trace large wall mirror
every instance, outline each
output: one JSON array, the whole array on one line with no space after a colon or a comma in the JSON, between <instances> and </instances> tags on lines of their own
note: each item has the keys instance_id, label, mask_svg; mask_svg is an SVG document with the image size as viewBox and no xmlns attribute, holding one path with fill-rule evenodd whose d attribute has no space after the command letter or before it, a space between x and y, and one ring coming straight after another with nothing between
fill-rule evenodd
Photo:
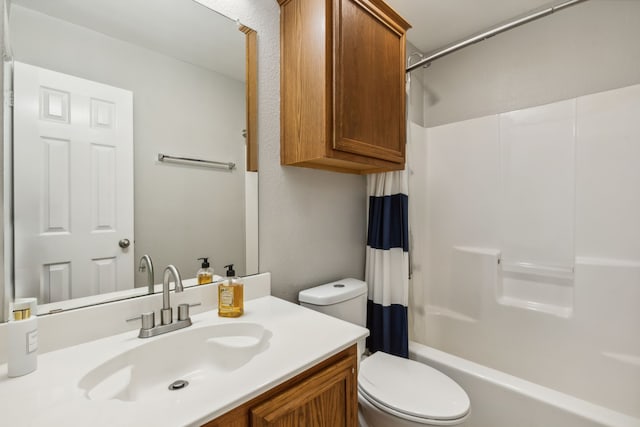
<instances>
[{"instance_id":1,"label":"large wall mirror","mask_svg":"<svg viewBox=\"0 0 640 427\"><path fill-rule=\"evenodd\" d=\"M174 263L187 284L192 284L205 256L218 275L224 276L224 265L234 264L237 275L257 274L257 153L255 143L255 32L193 0L6 0L8 19L5 40L5 84L13 87L13 108L4 116L5 135L13 133L13 143L4 147L13 160L12 174L5 165L4 180L13 180L13 229L5 231L5 238L13 238L13 253L5 253L5 262L13 262L13 297L37 297L41 314L145 294L161 283L164 267ZM147 254L152 261L156 275L150 277L148 263L140 261Z\"/></svg>"}]
</instances>

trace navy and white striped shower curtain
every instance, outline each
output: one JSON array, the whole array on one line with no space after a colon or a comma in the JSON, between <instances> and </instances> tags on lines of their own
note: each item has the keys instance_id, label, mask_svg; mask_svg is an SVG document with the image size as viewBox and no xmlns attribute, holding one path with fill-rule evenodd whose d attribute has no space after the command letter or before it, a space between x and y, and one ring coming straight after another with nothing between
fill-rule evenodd
<instances>
[{"instance_id":1,"label":"navy and white striped shower curtain","mask_svg":"<svg viewBox=\"0 0 640 427\"><path fill-rule=\"evenodd\" d=\"M371 352L380 351L399 356L408 357L408 302L409 276L408 201L408 175L405 170L378 174L368 175L369 212L365 279L368 285L367 328L371 331L366 345Z\"/></svg>"}]
</instances>

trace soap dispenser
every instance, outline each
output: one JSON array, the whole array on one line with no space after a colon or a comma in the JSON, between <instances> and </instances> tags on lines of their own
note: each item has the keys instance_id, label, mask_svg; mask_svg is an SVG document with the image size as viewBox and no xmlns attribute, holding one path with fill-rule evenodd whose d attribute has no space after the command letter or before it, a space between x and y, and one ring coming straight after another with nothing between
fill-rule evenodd
<instances>
[{"instance_id":1,"label":"soap dispenser","mask_svg":"<svg viewBox=\"0 0 640 427\"><path fill-rule=\"evenodd\" d=\"M214 270L210 266L208 261L208 257L204 257L202 258L198 258L198 260L202 260L201 268L197 271L197 281L198 285L212 283Z\"/></svg>"},{"instance_id":2,"label":"soap dispenser","mask_svg":"<svg viewBox=\"0 0 640 427\"><path fill-rule=\"evenodd\" d=\"M227 279L218 285L218 315L222 317L240 317L243 313L243 285L235 275L235 271L233 268L233 263L225 266L227 268L226 275Z\"/></svg>"}]
</instances>

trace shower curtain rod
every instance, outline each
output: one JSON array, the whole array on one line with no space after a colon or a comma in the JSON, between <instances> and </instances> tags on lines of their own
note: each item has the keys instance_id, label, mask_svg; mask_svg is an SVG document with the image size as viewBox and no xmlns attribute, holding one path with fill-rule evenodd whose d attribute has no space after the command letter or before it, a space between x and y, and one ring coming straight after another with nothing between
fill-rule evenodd
<instances>
[{"instance_id":1,"label":"shower curtain rod","mask_svg":"<svg viewBox=\"0 0 640 427\"><path fill-rule=\"evenodd\" d=\"M439 50L415 63L406 68L406 74L423 66L428 66L432 62L466 47L484 40L501 33L551 14L562 9L581 3L588 0L571 0L549 7L514 20L473 36L448 47Z\"/></svg>"}]
</instances>

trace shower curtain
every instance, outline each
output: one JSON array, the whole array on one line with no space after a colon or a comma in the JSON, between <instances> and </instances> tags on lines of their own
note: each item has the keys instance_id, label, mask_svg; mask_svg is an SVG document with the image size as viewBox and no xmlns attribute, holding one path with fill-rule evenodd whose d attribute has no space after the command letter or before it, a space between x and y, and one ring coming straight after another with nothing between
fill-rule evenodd
<instances>
[{"instance_id":1,"label":"shower curtain","mask_svg":"<svg viewBox=\"0 0 640 427\"><path fill-rule=\"evenodd\" d=\"M380 351L403 357L408 357L408 291L409 287L408 196L408 174L405 170L369 175L367 179L369 199L368 214L368 229L365 279L368 285L367 326L371 332L366 345L371 352Z\"/></svg>"}]
</instances>

